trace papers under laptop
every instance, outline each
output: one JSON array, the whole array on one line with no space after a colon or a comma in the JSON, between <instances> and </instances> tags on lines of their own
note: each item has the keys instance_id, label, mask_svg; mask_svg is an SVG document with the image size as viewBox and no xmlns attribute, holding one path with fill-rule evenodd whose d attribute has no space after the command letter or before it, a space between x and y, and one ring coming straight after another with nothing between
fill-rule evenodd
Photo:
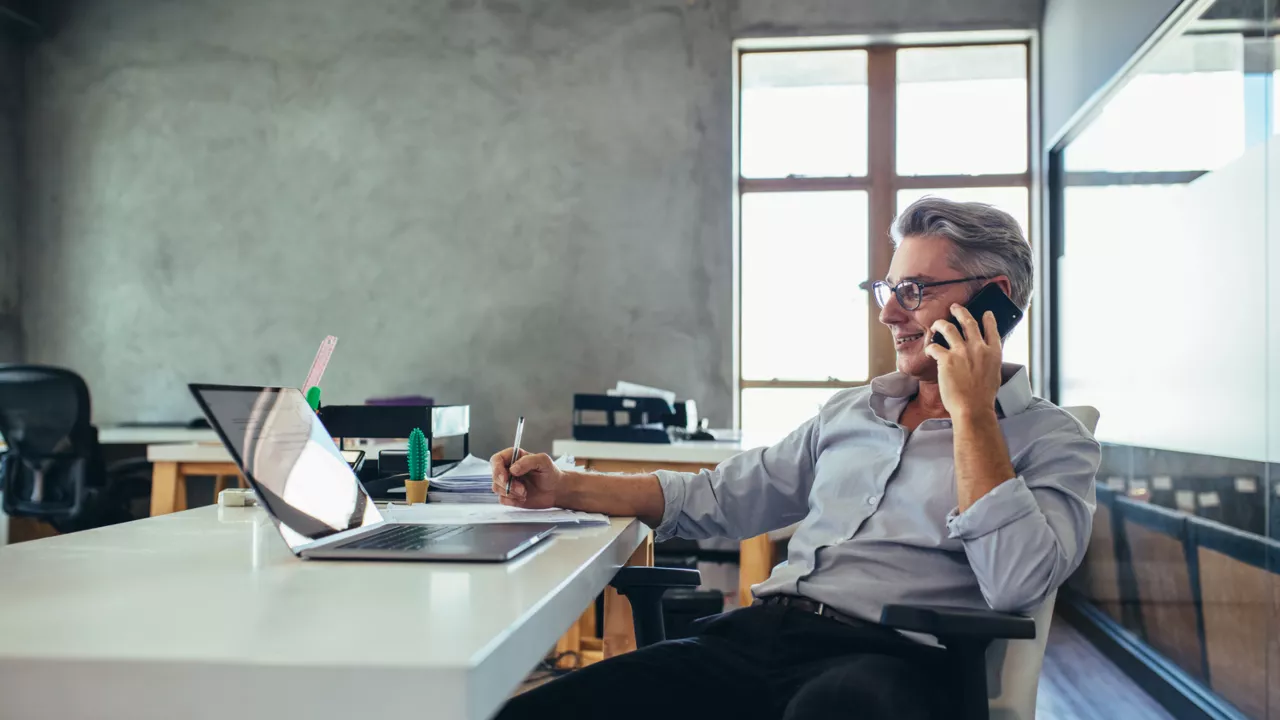
<instances>
[{"instance_id":1,"label":"papers under laptop","mask_svg":"<svg viewBox=\"0 0 1280 720\"><path fill-rule=\"evenodd\" d=\"M608 524L609 518L605 515L558 508L532 510L492 504L453 504L430 503L411 505L389 505L384 513L388 518L400 523L453 524L528 523L546 523L578 525Z\"/></svg>"}]
</instances>

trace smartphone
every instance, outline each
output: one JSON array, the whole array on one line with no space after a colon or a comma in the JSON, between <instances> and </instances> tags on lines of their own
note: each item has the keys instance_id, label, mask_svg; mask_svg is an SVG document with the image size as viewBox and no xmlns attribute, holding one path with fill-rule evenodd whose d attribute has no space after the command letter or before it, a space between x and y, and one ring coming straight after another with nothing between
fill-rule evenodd
<instances>
[{"instance_id":1,"label":"smartphone","mask_svg":"<svg viewBox=\"0 0 1280 720\"><path fill-rule=\"evenodd\" d=\"M964 305L982 329L984 314L989 311L994 314L997 324L997 328L1002 341L1007 338L1024 314L1011 300L997 284L991 283L980 290ZM949 344L941 333L933 333L932 342L949 349ZM960 330L962 337L964 333L959 321L953 316L947 318Z\"/></svg>"}]
</instances>

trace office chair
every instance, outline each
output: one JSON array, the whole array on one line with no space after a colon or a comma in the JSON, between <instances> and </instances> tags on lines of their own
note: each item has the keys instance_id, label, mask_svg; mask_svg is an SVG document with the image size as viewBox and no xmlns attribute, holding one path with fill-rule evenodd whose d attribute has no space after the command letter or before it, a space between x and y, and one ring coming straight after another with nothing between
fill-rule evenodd
<instances>
[{"instance_id":1,"label":"office chair","mask_svg":"<svg viewBox=\"0 0 1280 720\"><path fill-rule=\"evenodd\" d=\"M881 624L900 630L932 634L948 652L949 660L961 682L962 697L958 699L956 719L963 720L1034 720L1038 682L1057 591L1029 616L992 611L935 606L890 605L882 609ZM623 567L610 584L631 602L638 648L665 640L661 599L667 588L697 586L701 580L698 570L645 567ZM1091 407L1063 407L1093 434L1100 413Z\"/></svg>"},{"instance_id":2,"label":"office chair","mask_svg":"<svg viewBox=\"0 0 1280 720\"><path fill-rule=\"evenodd\" d=\"M95 428L91 423L89 390L81 377L68 369L34 365L0 365L0 432L8 447L0 463L0 488L5 514L45 520L60 532L71 532L130 520L129 503L134 499L148 494L149 475L146 461L129 461L106 467Z\"/></svg>"}]
</instances>

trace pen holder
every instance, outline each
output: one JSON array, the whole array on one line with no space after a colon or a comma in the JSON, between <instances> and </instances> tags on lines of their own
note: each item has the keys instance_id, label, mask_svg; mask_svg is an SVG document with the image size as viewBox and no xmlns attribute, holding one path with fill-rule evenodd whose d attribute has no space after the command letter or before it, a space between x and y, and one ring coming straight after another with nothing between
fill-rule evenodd
<instances>
[{"instance_id":1,"label":"pen holder","mask_svg":"<svg viewBox=\"0 0 1280 720\"><path fill-rule=\"evenodd\" d=\"M421 504L426 502L429 480L405 480L406 500L407 504Z\"/></svg>"}]
</instances>

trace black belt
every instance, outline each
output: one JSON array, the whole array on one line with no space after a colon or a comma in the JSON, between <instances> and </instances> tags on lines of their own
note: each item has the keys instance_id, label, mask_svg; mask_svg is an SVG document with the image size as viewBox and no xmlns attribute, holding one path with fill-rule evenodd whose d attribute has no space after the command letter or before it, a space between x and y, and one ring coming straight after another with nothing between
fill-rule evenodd
<instances>
[{"instance_id":1,"label":"black belt","mask_svg":"<svg viewBox=\"0 0 1280 720\"><path fill-rule=\"evenodd\" d=\"M828 618L847 625L863 628L874 628L897 635L895 632L877 623L872 623L840 612L823 603L817 602L803 597L787 595L774 595L755 600L753 604L772 605L783 605Z\"/></svg>"}]
</instances>

